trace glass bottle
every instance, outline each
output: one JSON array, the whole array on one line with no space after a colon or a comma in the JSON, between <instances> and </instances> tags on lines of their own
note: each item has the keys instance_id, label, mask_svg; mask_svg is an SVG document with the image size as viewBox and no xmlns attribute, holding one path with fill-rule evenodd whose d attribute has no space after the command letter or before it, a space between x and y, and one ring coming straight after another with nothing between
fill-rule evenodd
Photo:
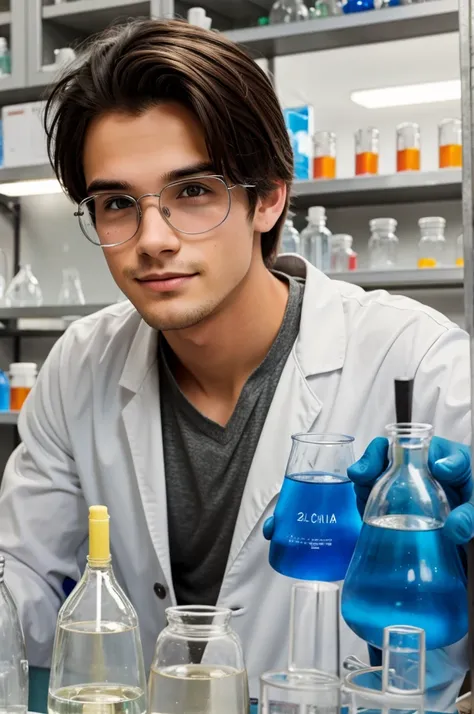
<instances>
[{"instance_id":1,"label":"glass bottle","mask_svg":"<svg viewBox=\"0 0 474 714\"><path fill-rule=\"evenodd\" d=\"M61 608L58 618L52 660L48 702L48 714L84 714L88 712L98 712L140 714L146 713L146 682L137 616L130 602L116 581L111 562L109 543L109 518L106 506L91 506L89 510L89 554L87 566L80 581Z\"/></svg>"},{"instance_id":2,"label":"glass bottle","mask_svg":"<svg viewBox=\"0 0 474 714\"><path fill-rule=\"evenodd\" d=\"M297 21L307 20L309 17L309 11L303 0L276 0L271 9L269 18L271 24L289 23Z\"/></svg>"},{"instance_id":3,"label":"glass bottle","mask_svg":"<svg viewBox=\"0 0 474 714\"><path fill-rule=\"evenodd\" d=\"M353 237L347 234L333 234L330 239L331 249L331 272L343 272L355 270L357 269L357 254L352 248Z\"/></svg>"},{"instance_id":4,"label":"glass bottle","mask_svg":"<svg viewBox=\"0 0 474 714\"><path fill-rule=\"evenodd\" d=\"M397 221L392 218L378 218L370 221L369 223L371 234L369 241L369 263L370 269L377 270L388 270L396 268L397 264L399 241L395 233L397 226Z\"/></svg>"},{"instance_id":5,"label":"glass bottle","mask_svg":"<svg viewBox=\"0 0 474 714\"><path fill-rule=\"evenodd\" d=\"M58 304L63 305L81 305L85 304L85 299L78 270L75 268L68 268L62 270L62 283L58 297Z\"/></svg>"},{"instance_id":6,"label":"glass bottle","mask_svg":"<svg viewBox=\"0 0 474 714\"><path fill-rule=\"evenodd\" d=\"M397 150L397 172L416 170L420 170L421 148L421 139L420 128L418 124L409 122L405 122L397 126L396 132Z\"/></svg>"},{"instance_id":7,"label":"glass bottle","mask_svg":"<svg viewBox=\"0 0 474 714\"><path fill-rule=\"evenodd\" d=\"M450 510L446 496L441 486L431 475L428 466L428 454L433 428L425 424L393 424L387 428L391 444L390 469L379 480L372 490L365 509L362 530L344 584L342 598L342 615L349 626L360 638L381 649L384 628L393 625L411 625L425 630L427 650L442 648L460 640L467 633L467 601L466 578L456 545L443 535L443 527Z\"/></svg>"},{"instance_id":8,"label":"glass bottle","mask_svg":"<svg viewBox=\"0 0 474 714\"><path fill-rule=\"evenodd\" d=\"M457 267L464 268L464 247L463 234L460 234L456 241L456 261L455 263Z\"/></svg>"},{"instance_id":9,"label":"glass bottle","mask_svg":"<svg viewBox=\"0 0 474 714\"><path fill-rule=\"evenodd\" d=\"M289 215L285 221L282 233L280 253L293 253L300 254L300 235L296 228L294 227L291 215Z\"/></svg>"},{"instance_id":10,"label":"glass bottle","mask_svg":"<svg viewBox=\"0 0 474 714\"><path fill-rule=\"evenodd\" d=\"M14 600L4 580L5 558L1 554L0 559L0 630L1 634L0 641L0 709L3 714L26 714L28 707L28 665L24 638L20 620Z\"/></svg>"},{"instance_id":11,"label":"glass bottle","mask_svg":"<svg viewBox=\"0 0 474 714\"><path fill-rule=\"evenodd\" d=\"M25 264L14 277L10 283L5 293L5 304L9 307L19 307L40 306L43 300L41 288L37 279L33 272L30 264Z\"/></svg>"},{"instance_id":12,"label":"glass bottle","mask_svg":"<svg viewBox=\"0 0 474 714\"><path fill-rule=\"evenodd\" d=\"M375 128L358 129L355 135L355 175L374 175L378 174L379 156L379 131Z\"/></svg>"},{"instance_id":13,"label":"glass bottle","mask_svg":"<svg viewBox=\"0 0 474 714\"><path fill-rule=\"evenodd\" d=\"M438 129L439 137L439 168L457 168L462 167L462 122L458 119L445 119L440 124Z\"/></svg>"},{"instance_id":14,"label":"glass bottle","mask_svg":"<svg viewBox=\"0 0 474 714\"><path fill-rule=\"evenodd\" d=\"M446 262L446 250L447 246L444 234L446 224L446 220L441 217L424 217L418 221L421 236L418 247L418 268L422 269L429 268L435 268L443 266Z\"/></svg>"},{"instance_id":15,"label":"glass bottle","mask_svg":"<svg viewBox=\"0 0 474 714\"><path fill-rule=\"evenodd\" d=\"M330 271L330 238L331 234L329 230L326 226L326 213L323 207L316 206L309 209L307 220L308 224L301 234L301 251L303 256L311 263L324 272Z\"/></svg>"},{"instance_id":16,"label":"glass bottle","mask_svg":"<svg viewBox=\"0 0 474 714\"><path fill-rule=\"evenodd\" d=\"M269 564L280 574L303 580L338 581L344 578L360 531L361 521L357 508L353 485L347 475L347 468L354 462L353 447L353 437L336 434L298 434L292 437L293 442L284 480L273 517L267 520L264 526L264 535L270 542Z\"/></svg>"},{"instance_id":17,"label":"glass bottle","mask_svg":"<svg viewBox=\"0 0 474 714\"><path fill-rule=\"evenodd\" d=\"M318 179L334 179L336 176L336 137L335 133L328 131L319 131L314 134L313 143L313 178Z\"/></svg>"},{"instance_id":18,"label":"glass bottle","mask_svg":"<svg viewBox=\"0 0 474 714\"><path fill-rule=\"evenodd\" d=\"M168 624L158 637L149 680L149 711L170 714L181 714L185 712L205 714L248 714L249 708L248 682L240 641L231 627L232 611L226 608L206 606L179 606L166 609Z\"/></svg>"}]
</instances>

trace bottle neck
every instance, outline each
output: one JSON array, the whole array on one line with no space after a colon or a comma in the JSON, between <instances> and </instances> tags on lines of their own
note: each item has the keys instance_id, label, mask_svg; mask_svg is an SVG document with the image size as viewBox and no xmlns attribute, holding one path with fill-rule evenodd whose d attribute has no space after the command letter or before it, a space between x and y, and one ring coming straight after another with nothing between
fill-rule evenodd
<instances>
[{"instance_id":1,"label":"bottle neck","mask_svg":"<svg viewBox=\"0 0 474 714\"><path fill-rule=\"evenodd\" d=\"M101 571L101 572L112 571L112 561L111 557L102 560L98 559L94 559L88 556L87 561L87 565L86 570L92 574Z\"/></svg>"},{"instance_id":2,"label":"bottle neck","mask_svg":"<svg viewBox=\"0 0 474 714\"><path fill-rule=\"evenodd\" d=\"M412 465L420 468L427 465L428 461L428 456L431 437L402 437L394 437L391 449L392 461L395 466L405 466Z\"/></svg>"}]
</instances>

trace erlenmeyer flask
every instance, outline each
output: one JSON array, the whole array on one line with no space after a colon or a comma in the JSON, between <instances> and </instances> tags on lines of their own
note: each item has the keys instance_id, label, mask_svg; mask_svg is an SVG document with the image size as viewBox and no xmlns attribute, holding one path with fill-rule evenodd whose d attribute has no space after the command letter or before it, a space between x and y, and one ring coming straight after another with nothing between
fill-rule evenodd
<instances>
[{"instance_id":1,"label":"erlenmeyer flask","mask_svg":"<svg viewBox=\"0 0 474 714\"><path fill-rule=\"evenodd\" d=\"M10 592L4 581L5 558L0 555L0 630L1 634L0 641L0 711L4 714L26 714L28 702L28 663L26 659L26 649L21 624L15 604Z\"/></svg>"},{"instance_id":2,"label":"erlenmeyer flask","mask_svg":"<svg viewBox=\"0 0 474 714\"><path fill-rule=\"evenodd\" d=\"M86 569L80 581L60 610L57 625L52 660L48 702L48 713L53 714L115 713L142 714L146 711L146 682L137 616L130 602L116 581L112 568L109 546L109 519L106 506L91 506L89 510L89 555Z\"/></svg>"},{"instance_id":3,"label":"erlenmeyer flask","mask_svg":"<svg viewBox=\"0 0 474 714\"><path fill-rule=\"evenodd\" d=\"M81 305L85 304L85 299L78 270L75 268L66 268L62 272L63 279L58 298L58 304L63 305Z\"/></svg>"},{"instance_id":4,"label":"erlenmeyer flask","mask_svg":"<svg viewBox=\"0 0 474 714\"><path fill-rule=\"evenodd\" d=\"M363 527L344 584L342 599L342 615L349 626L360 638L381 649L384 627L396 625L411 625L426 630L426 649L442 648L459 640L468 632L466 578L456 546L444 536L443 527L450 509L444 490L428 471L428 453L433 427L423 424L395 424L386 428L391 439L391 467L373 488L365 510Z\"/></svg>"},{"instance_id":5,"label":"erlenmeyer flask","mask_svg":"<svg viewBox=\"0 0 474 714\"><path fill-rule=\"evenodd\" d=\"M37 279L33 273L30 264L25 264L14 277L7 288L5 295L5 304L10 307L40 306L43 300L42 296L42 292Z\"/></svg>"},{"instance_id":6,"label":"erlenmeyer flask","mask_svg":"<svg viewBox=\"0 0 474 714\"><path fill-rule=\"evenodd\" d=\"M276 0L271 9L269 18L271 24L287 23L309 19L309 11L303 0Z\"/></svg>"},{"instance_id":7,"label":"erlenmeyer flask","mask_svg":"<svg viewBox=\"0 0 474 714\"><path fill-rule=\"evenodd\" d=\"M357 507L353 484L347 476L347 468L354 462L353 437L337 434L309 434L296 434L292 438L293 442L285 477L272 520L268 519L264 526L264 535L271 540L269 559L271 566L281 574L303 580L336 581L344 579L360 532L361 520Z\"/></svg>"}]
</instances>

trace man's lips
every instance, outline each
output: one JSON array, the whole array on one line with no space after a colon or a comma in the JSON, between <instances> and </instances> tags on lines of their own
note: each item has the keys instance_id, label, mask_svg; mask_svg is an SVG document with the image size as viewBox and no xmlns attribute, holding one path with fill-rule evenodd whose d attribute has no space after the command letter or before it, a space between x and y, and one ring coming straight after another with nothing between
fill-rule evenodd
<instances>
[{"instance_id":1,"label":"man's lips","mask_svg":"<svg viewBox=\"0 0 474 714\"><path fill-rule=\"evenodd\" d=\"M166 292L175 290L183 286L193 278L197 276L197 273L190 274L170 273L156 274L152 274L136 279L143 287L154 292Z\"/></svg>"}]
</instances>

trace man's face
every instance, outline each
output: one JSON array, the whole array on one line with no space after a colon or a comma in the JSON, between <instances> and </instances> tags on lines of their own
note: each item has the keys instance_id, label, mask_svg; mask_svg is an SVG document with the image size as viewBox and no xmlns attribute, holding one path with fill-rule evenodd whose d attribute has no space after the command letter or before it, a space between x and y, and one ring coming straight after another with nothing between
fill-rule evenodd
<instances>
[{"instance_id":1,"label":"man's face","mask_svg":"<svg viewBox=\"0 0 474 714\"><path fill-rule=\"evenodd\" d=\"M105 257L115 281L150 326L162 330L183 329L197 324L220 309L244 281L255 261L262 261L258 231L268 230L278 219L274 206L269 215L259 208L255 219L249 219L248 197L244 188L236 187L231 192L231 208L226 222L201 235L186 235L170 227L159 211L158 198L146 197L140 201L142 216L140 227L133 239L121 245L104 249ZM194 116L182 106L170 103L151 108L138 115L111 112L102 115L92 122L87 133L84 150L84 171L89 194L97 194L109 186L108 192L124 193L136 198L148 193L160 193L177 171L209 165L209 158L202 130ZM195 175L218 173L215 169L196 168Z\"/></svg>"}]
</instances>

